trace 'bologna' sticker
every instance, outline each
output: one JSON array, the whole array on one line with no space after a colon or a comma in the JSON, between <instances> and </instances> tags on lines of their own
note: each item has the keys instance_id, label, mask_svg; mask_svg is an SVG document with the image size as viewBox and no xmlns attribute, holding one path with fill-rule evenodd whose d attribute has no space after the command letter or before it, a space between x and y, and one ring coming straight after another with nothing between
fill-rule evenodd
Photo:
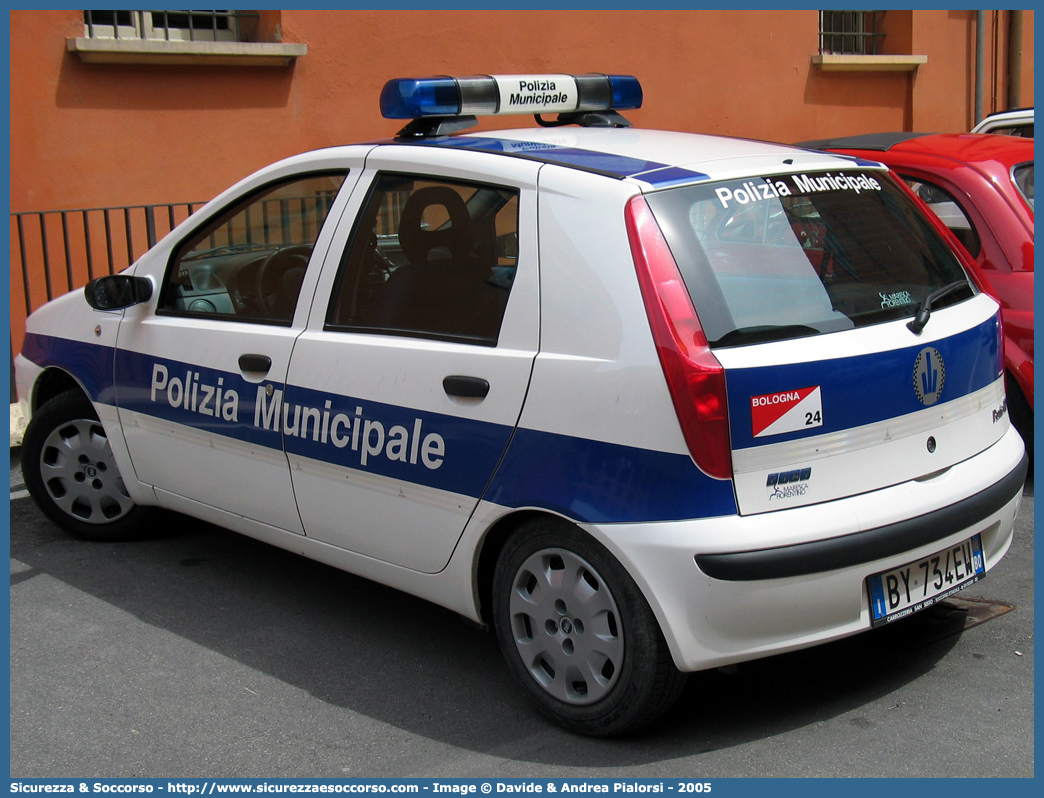
<instances>
[{"instance_id":1,"label":"'bologna' sticker","mask_svg":"<svg viewBox=\"0 0 1044 798\"><path fill-rule=\"evenodd\" d=\"M754 437L770 436L822 426L823 422L822 403L820 385L759 396L751 397L751 409L753 433Z\"/></svg>"}]
</instances>

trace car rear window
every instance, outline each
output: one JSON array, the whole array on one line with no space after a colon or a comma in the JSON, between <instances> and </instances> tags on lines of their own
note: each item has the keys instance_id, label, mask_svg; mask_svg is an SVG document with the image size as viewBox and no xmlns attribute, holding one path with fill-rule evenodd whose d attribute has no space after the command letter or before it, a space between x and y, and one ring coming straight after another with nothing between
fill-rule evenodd
<instances>
[{"instance_id":1,"label":"car rear window","mask_svg":"<svg viewBox=\"0 0 1044 798\"><path fill-rule=\"evenodd\" d=\"M936 308L968 299L976 292L953 252L905 193L888 176L875 170L768 176L669 189L646 197L679 265L710 345L729 346L851 329L915 315L919 303L932 292L961 280L968 285L932 305Z\"/></svg>"},{"instance_id":2,"label":"car rear window","mask_svg":"<svg viewBox=\"0 0 1044 798\"><path fill-rule=\"evenodd\" d=\"M1013 179L1018 189L1025 199L1032 210L1034 207L1034 162L1028 162L1016 166L1013 171Z\"/></svg>"}]
</instances>

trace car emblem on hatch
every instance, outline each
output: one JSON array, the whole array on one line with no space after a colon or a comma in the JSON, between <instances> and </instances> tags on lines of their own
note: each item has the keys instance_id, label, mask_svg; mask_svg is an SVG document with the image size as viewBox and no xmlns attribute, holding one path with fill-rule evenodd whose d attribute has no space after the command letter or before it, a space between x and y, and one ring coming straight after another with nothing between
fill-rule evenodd
<instances>
[{"instance_id":1,"label":"car emblem on hatch","mask_svg":"<svg viewBox=\"0 0 1044 798\"><path fill-rule=\"evenodd\" d=\"M941 354L935 348L927 347L920 351L916 359L913 372L914 389L918 399L923 405L928 406L935 404L940 398L945 383L945 366Z\"/></svg>"}]
</instances>

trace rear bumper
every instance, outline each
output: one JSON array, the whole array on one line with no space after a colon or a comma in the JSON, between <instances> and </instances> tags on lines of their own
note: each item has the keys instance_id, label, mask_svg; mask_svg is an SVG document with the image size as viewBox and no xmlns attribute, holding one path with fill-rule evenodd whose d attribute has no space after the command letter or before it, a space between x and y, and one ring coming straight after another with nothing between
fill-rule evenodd
<instances>
[{"instance_id":1,"label":"rear bumper","mask_svg":"<svg viewBox=\"0 0 1044 798\"><path fill-rule=\"evenodd\" d=\"M588 529L619 558L642 589L656 615L680 670L694 671L800 649L858 633L872 626L866 578L938 552L976 534L981 534L987 579L1010 545L1026 472L1025 450L1018 434L1012 428L992 447L937 476L831 502L752 516L732 516L666 524L593 526Z\"/></svg>"},{"instance_id":2,"label":"rear bumper","mask_svg":"<svg viewBox=\"0 0 1044 798\"><path fill-rule=\"evenodd\" d=\"M729 581L753 581L811 575L866 564L907 552L914 548L940 543L957 535L1001 510L1022 493L1028 470L1028 457L1024 455L1020 463L1001 480L975 495L946 507L917 517L850 535L788 546L744 552L696 555L695 560L701 571L712 578Z\"/></svg>"}]
</instances>

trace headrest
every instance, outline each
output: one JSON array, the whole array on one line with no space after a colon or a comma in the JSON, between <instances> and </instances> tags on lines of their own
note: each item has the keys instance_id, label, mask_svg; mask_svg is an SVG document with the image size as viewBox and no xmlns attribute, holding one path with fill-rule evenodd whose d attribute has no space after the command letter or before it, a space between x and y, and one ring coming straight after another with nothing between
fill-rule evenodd
<instances>
[{"instance_id":1,"label":"headrest","mask_svg":"<svg viewBox=\"0 0 1044 798\"><path fill-rule=\"evenodd\" d=\"M398 235L401 249L410 263L416 265L426 263L430 258L433 250L445 249L453 259L465 258L470 241L469 231L471 220L461 195L447 186L429 186L416 191L408 199L401 216ZM449 219L434 229L428 229L422 226L425 212L430 206L442 206ZM443 218L441 213L437 218Z\"/></svg>"}]
</instances>

